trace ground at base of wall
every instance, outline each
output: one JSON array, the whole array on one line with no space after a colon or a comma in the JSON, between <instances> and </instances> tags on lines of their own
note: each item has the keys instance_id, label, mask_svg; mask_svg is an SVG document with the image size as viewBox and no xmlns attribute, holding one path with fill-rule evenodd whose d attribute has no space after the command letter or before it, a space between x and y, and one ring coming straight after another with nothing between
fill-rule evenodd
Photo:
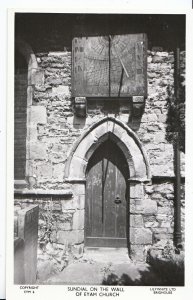
<instances>
[{"instance_id":1,"label":"ground at base of wall","mask_svg":"<svg viewBox=\"0 0 193 300\"><path fill-rule=\"evenodd\" d=\"M105 250L102 252L95 251L87 252L83 255L83 257L71 263L65 268L60 272L47 278L43 281L37 284L47 284L54 285L70 284L105 285L123 285L127 286L138 285L146 286L155 285L162 285L159 279L147 263L136 263L131 261L126 253L121 249L110 253Z\"/></svg>"}]
</instances>

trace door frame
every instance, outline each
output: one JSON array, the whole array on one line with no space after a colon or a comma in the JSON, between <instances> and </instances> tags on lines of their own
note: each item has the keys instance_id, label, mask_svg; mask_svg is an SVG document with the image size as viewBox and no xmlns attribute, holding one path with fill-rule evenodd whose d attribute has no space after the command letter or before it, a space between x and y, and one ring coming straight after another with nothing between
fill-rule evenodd
<instances>
[{"instance_id":1,"label":"door frame","mask_svg":"<svg viewBox=\"0 0 193 300\"><path fill-rule=\"evenodd\" d=\"M65 164L64 177L65 182L72 183L73 195L78 199L82 198L85 206L86 170L89 159L98 146L106 140L110 138L113 139L123 152L127 161L130 172L130 177L128 180L130 196L129 205L130 219L132 216L132 223L130 220L129 237L129 243L130 257L135 258L144 255L144 245L139 242L144 231L138 228L138 218L139 212L135 210L137 204L143 205L145 198L144 185L151 182L151 175L149 162L144 148L135 132L132 131L127 125L113 117L104 117L96 123L92 125L84 132L73 146ZM82 238L84 235L84 229L82 229Z\"/></svg>"}]
</instances>

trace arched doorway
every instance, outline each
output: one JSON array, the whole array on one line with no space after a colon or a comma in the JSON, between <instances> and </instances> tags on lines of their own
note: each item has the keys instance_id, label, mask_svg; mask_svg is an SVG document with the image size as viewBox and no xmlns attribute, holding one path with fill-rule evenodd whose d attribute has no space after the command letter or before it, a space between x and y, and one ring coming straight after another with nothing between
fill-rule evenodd
<instances>
[{"instance_id":1,"label":"arched doorway","mask_svg":"<svg viewBox=\"0 0 193 300\"><path fill-rule=\"evenodd\" d=\"M85 246L94 247L127 247L128 245L129 220L128 219L129 215L128 210L129 190L128 185L129 171L126 159L123 153L113 140L109 138L98 147L90 158L87 166L86 190L85 215Z\"/></svg>"},{"instance_id":2,"label":"arched doorway","mask_svg":"<svg viewBox=\"0 0 193 300\"><path fill-rule=\"evenodd\" d=\"M102 168L102 161L108 158L112 165L119 166L118 170L122 173L126 184L126 203L128 211L125 210L126 217L125 218L125 230L127 237L126 241L122 240L123 244L128 246L129 255L134 258L139 256L143 257L145 244L152 244L152 234L140 224L141 228L139 228L139 218L142 217L142 211L136 209L136 205L142 210L145 200L144 185L151 181L151 174L148 159L144 148L136 134L126 125L115 118L109 117L105 117L85 130L73 147L65 165L65 180L71 183L75 200L79 199L77 203L79 210L86 207L88 199L88 177L90 172L91 180L93 180L92 168L95 168L96 176L95 181L99 180L98 187L102 186L101 179L103 175L97 171L97 168ZM80 232L83 238L84 243L88 248L89 242L88 238L90 233L90 238L95 238L95 245L93 240L90 246L100 247L98 242L105 244L104 239L102 242L102 236L98 236L98 240L96 239L98 232L95 236L92 232L87 231L87 223L88 208L86 208L84 227ZM105 239L109 239L106 245L113 247L122 247L118 236L117 246L115 244L116 236L111 237L106 234ZM109 193L116 199L116 193L112 194L115 189L115 184L110 182L108 187L113 187ZM110 148L109 157L105 149L105 143ZM121 159L117 164L116 157ZM78 219L81 225L82 219ZM94 186L91 182L90 187ZM128 177L123 175L127 173ZM110 174L114 174L112 170ZM96 215L99 218L98 212ZM124 167L125 162L127 166ZM98 198L98 191L96 195Z\"/></svg>"}]
</instances>

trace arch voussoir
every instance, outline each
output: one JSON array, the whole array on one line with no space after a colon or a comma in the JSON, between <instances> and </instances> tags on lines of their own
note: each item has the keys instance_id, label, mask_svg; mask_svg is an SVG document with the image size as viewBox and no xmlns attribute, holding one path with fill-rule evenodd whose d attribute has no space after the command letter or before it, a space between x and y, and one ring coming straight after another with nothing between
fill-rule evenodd
<instances>
[{"instance_id":1,"label":"arch voussoir","mask_svg":"<svg viewBox=\"0 0 193 300\"><path fill-rule=\"evenodd\" d=\"M79 156L74 155L70 165L69 179L85 179L85 175L87 164L87 160L86 162L83 158L77 157Z\"/></svg>"},{"instance_id":2,"label":"arch voussoir","mask_svg":"<svg viewBox=\"0 0 193 300\"><path fill-rule=\"evenodd\" d=\"M106 122L101 124L100 125L93 129L93 132L95 136L99 139L101 136L105 135L108 131L107 123Z\"/></svg>"},{"instance_id":3,"label":"arch voussoir","mask_svg":"<svg viewBox=\"0 0 193 300\"><path fill-rule=\"evenodd\" d=\"M95 136L94 132L90 132L87 136L87 138L83 139L81 143L78 146L76 150L76 154L75 154L76 156L85 160L87 160L86 155L86 154L90 148L96 144L98 140L99 139Z\"/></svg>"},{"instance_id":4,"label":"arch voussoir","mask_svg":"<svg viewBox=\"0 0 193 300\"><path fill-rule=\"evenodd\" d=\"M150 180L150 172L148 160L143 148L138 138L134 132L127 126L121 122L114 118L110 117L106 117L98 122L98 123L90 127L88 131L85 133L83 135L72 151L70 156L67 162L66 167L65 174L67 178L75 178L81 180L85 180L87 163L93 153L102 143L108 139L113 139L122 151L127 161L130 172L131 173L127 175L131 178L140 179L138 180L145 181Z\"/></svg>"}]
</instances>

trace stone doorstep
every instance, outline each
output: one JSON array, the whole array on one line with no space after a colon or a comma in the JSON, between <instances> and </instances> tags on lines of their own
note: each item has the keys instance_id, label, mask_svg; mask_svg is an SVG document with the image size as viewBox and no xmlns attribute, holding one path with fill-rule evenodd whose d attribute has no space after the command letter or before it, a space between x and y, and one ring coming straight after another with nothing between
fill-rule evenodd
<instances>
[{"instance_id":1,"label":"stone doorstep","mask_svg":"<svg viewBox=\"0 0 193 300\"><path fill-rule=\"evenodd\" d=\"M115 264L126 263L130 263L131 261L128 254L128 249L126 248L117 248L99 247L85 247L84 249L84 253L82 259L88 260L92 260L96 262L112 263Z\"/></svg>"}]
</instances>

